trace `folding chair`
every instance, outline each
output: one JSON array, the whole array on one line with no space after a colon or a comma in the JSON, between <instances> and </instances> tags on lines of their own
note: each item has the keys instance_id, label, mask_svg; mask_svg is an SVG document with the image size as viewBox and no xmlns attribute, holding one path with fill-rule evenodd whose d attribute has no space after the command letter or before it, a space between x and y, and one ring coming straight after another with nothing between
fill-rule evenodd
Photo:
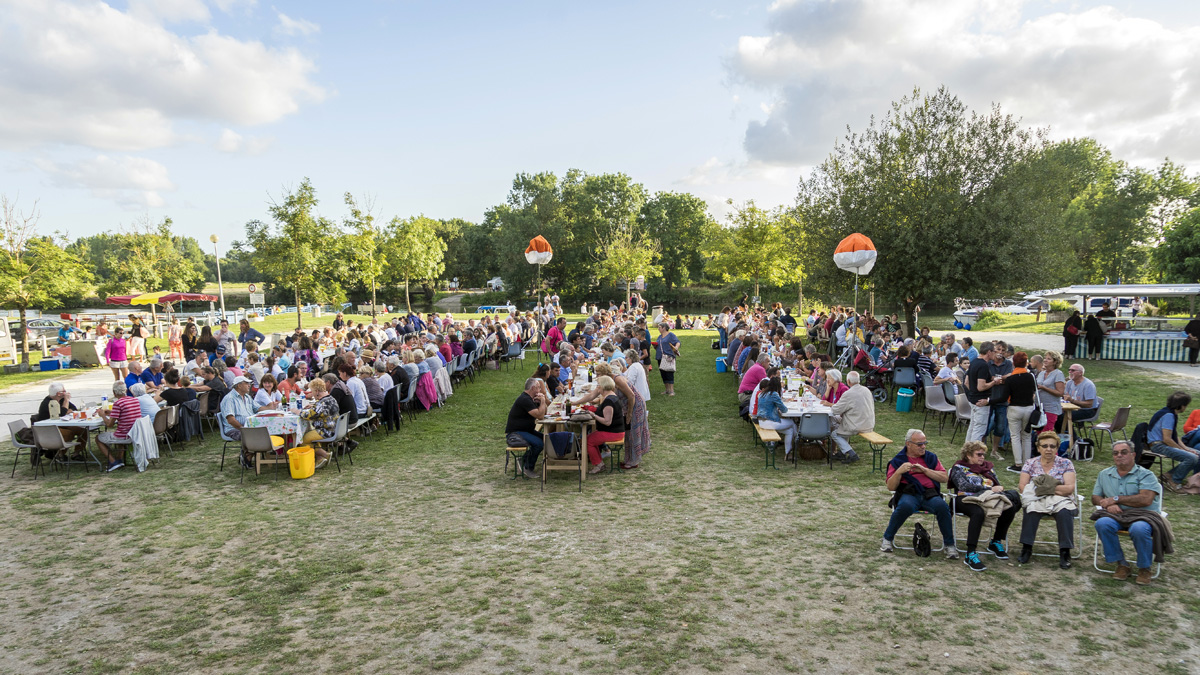
<instances>
[{"instance_id":1,"label":"folding chair","mask_svg":"<svg viewBox=\"0 0 1200 675\"><path fill-rule=\"evenodd\" d=\"M1115 574L1116 569L1110 570L1100 567L1098 558L1100 546L1099 532L1094 529L1094 544L1093 565L1096 570L1104 573ZM1151 579L1157 579L1161 574L1163 564L1162 562L1155 562L1156 567ZM1118 537L1129 537L1129 530L1117 530ZM1164 520L1169 516L1166 511L1159 511L1160 514ZM1101 507L1097 506L1095 510L1101 510Z\"/></svg>"},{"instance_id":2,"label":"folding chair","mask_svg":"<svg viewBox=\"0 0 1200 675\"><path fill-rule=\"evenodd\" d=\"M1119 431L1122 433L1124 440L1129 440L1124 430L1128 422L1130 415L1132 406L1128 405L1118 409L1112 422L1092 424L1093 440L1096 446L1099 446L1099 441L1103 434L1107 433L1109 438L1110 444L1114 442L1113 433Z\"/></svg>"},{"instance_id":3,"label":"folding chair","mask_svg":"<svg viewBox=\"0 0 1200 675\"><path fill-rule=\"evenodd\" d=\"M913 550L913 547L900 545L901 538L898 532L892 544L895 549L902 550ZM924 516L933 516L932 513L924 509L920 509L913 513L906 523L911 522L912 518L919 515ZM947 542L943 541L941 545L936 548L931 547L931 552L940 552L944 550ZM937 523L935 518L932 528L926 528L931 534L939 530ZM952 507L951 503L946 494L941 494L944 501L946 501L948 509ZM953 517L951 520L951 534L952 538L956 538ZM895 507L892 507L891 511L895 511ZM951 513L953 516L953 509Z\"/></svg>"},{"instance_id":4,"label":"folding chair","mask_svg":"<svg viewBox=\"0 0 1200 675\"><path fill-rule=\"evenodd\" d=\"M1072 559L1080 559L1084 547L1081 541L1083 533L1082 517L1084 496L1078 493L1078 484L1073 497L1076 504L1076 514L1074 518L1075 535L1074 540L1076 544L1072 554ZM1033 544L1035 548L1033 556L1058 558L1058 542L1056 538L1054 541L1035 540ZM1052 546L1053 553L1036 553L1036 548L1039 544ZM1053 517L1044 520L1048 520L1051 527L1056 526ZM1023 508L1023 518L1025 513Z\"/></svg>"}]
</instances>

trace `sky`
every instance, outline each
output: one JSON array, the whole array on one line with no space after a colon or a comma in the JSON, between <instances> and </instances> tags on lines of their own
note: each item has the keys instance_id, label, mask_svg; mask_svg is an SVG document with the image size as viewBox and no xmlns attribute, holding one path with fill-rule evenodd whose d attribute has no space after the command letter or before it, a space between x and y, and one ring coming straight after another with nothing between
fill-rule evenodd
<instances>
[{"instance_id":1,"label":"sky","mask_svg":"<svg viewBox=\"0 0 1200 675\"><path fill-rule=\"evenodd\" d=\"M342 219L344 192L369 201L382 219L419 215L481 221L487 208L504 202L517 172L624 172L651 191L688 191L705 199L718 220L728 212L727 199L770 207L793 202L799 178L826 157L847 128L861 129L916 86L930 92L942 84L975 110L997 104L1029 126L1047 127L1053 140L1092 135L1128 162L1151 167L1168 157L1197 171L1200 161L1200 3L1162 0L783 0L755 3L715 1L498 2L367 0L345 3L236 0L0 0L0 192L25 210L39 209L41 230L78 237L172 218L177 231L204 240L216 233L223 247L245 236L246 221L269 218L268 203L310 177L326 217Z\"/></svg>"}]
</instances>

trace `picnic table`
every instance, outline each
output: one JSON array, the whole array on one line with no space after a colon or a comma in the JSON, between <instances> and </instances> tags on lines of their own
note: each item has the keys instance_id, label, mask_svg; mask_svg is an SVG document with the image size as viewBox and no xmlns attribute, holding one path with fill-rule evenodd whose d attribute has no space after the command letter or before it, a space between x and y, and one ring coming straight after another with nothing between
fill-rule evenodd
<instances>
[{"instance_id":1,"label":"picnic table","mask_svg":"<svg viewBox=\"0 0 1200 675\"><path fill-rule=\"evenodd\" d=\"M103 468L103 464L91 449L90 437L93 432L97 432L104 427L104 419L99 415L96 409L88 411L83 411L85 416L81 418L70 415L59 418L52 418L36 422L34 426L62 427L81 428L88 432L88 436L84 438L83 450L91 457L91 461L98 467ZM73 464L88 464L86 457L82 460L72 460L69 453L64 463Z\"/></svg>"},{"instance_id":2,"label":"picnic table","mask_svg":"<svg viewBox=\"0 0 1200 675\"><path fill-rule=\"evenodd\" d=\"M561 400L556 398L547 409L546 416L536 424L536 430L543 434L543 477L547 469L554 470L558 469L546 463L551 461L561 464L578 462L580 491L586 479L588 465L586 448L588 431L595 426L595 420L577 421L570 420L565 414ZM580 448L576 459L551 459L548 453L553 452L549 437L550 432L564 431L572 426L578 426L580 435Z\"/></svg>"}]
</instances>

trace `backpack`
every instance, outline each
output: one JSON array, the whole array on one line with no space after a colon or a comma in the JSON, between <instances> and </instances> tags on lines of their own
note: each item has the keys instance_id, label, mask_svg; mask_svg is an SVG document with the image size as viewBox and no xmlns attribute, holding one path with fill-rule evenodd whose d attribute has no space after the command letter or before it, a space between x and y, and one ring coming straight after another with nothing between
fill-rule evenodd
<instances>
[{"instance_id":1,"label":"backpack","mask_svg":"<svg viewBox=\"0 0 1200 675\"><path fill-rule=\"evenodd\" d=\"M1148 433L1149 427L1148 423L1143 422L1136 425L1130 440L1134 444L1135 452L1136 462L1145 468L1150 469L1153 467L1155 458L1151 455L1145 453L1149 446L1148 437Z\"/></svg>"},{"instance_id":2,"label":"backpack","mask_svg":"<svg viewBox=\"0 0 1200 675\"><path fill-rule=\"evenodd\" d=\"M913 542L914 553L920 557L930 557L932 549L929 534L922 524L918 522L914 525Z\"/></svg>"}]
</instances>

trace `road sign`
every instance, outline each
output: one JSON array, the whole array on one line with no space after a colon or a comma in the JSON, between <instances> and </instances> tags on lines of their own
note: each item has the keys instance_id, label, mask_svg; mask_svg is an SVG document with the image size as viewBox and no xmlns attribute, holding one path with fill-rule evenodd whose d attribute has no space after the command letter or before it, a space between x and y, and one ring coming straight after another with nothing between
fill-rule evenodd
<instances>
[{"instance_id":1,"label":"road sign","mask_svg":"<svg viewBox=\"0 0 1200 675\"><path fill-rule=\"evenodd\" d=\"M265 305L265 293L250 293L250 301L251 305Z\"/></svg>"},{"instance_id":2,"label":"road sign","mask_svg":"<svg viewBox=\"0 0 1200 675\"><path fill-rule=\"evenodd\" d=\"M247 289L250 294L254 294L258 293L258 283L249 283Z\"/></svg>"}]
</instances>

